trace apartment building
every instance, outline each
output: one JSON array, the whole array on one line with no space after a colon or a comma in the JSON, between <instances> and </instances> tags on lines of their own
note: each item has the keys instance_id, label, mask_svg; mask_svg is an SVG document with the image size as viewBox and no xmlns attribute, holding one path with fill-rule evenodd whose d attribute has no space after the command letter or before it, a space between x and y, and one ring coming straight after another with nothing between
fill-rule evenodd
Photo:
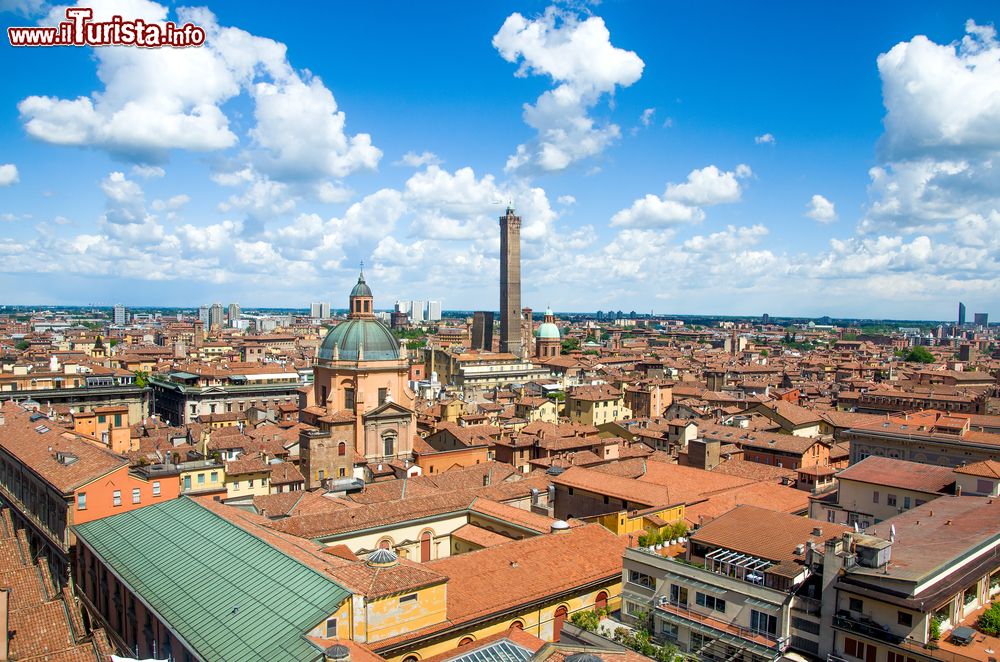
<instances>
[{"instance_id":1,"label":"apartment building","mask_svg":"<svg viewBox=\"0 0 1000 662\"><path fill-rule=\"evenodd\" d=\"M988 659L998 640L973 631L976 616L1000 591L1000 500L973 496L945 496L891 518L860 533L849 533L836 540L828 541L825 548L823 616L830 626L824 629L823 647L836 661L897 662L940 660L959 662Z\"/></svg>"},{"instance_id":2,"label":"apartment building","mask_svg":"<svg viewBox=\"0 0 1000 662\"><path fill-rule=\"evenodd\" d=\"M683 652L703 660L724 660L750 662L781 659L791 650L814 656L821 654L822 545L852 530L846 527L752 506L741 506L713 520L690 535L683 554L673 558L665 551L631 547L625 551L623 565L622 613L626 621L649 617L656 640L674 643Z\"/></svg>"},{"instance_id":3,"label":"apartment building","mask_svg":"<svg viewBox=\"0 0 1000 662\"><path fill-rule=\"evenodd\" d=\"M815 497L810 502L810 516L822 520L866 528L945 495L954 493L958 474L951 468L877 456L870 456L836 474L838 488L836 492Z\"/></svg>"},{"instance_id":4,"label":"apartment building","mask_svg":"<svg viewBox=\"0 0 1000 662\"><path fill-rule=\"evenodd\" d=\"M611 385L576 386L566 393L564 414L571 422L596 426L632 418L632 411L625 406L625 397L622 389Z\"/></svg>"}]
</instances>

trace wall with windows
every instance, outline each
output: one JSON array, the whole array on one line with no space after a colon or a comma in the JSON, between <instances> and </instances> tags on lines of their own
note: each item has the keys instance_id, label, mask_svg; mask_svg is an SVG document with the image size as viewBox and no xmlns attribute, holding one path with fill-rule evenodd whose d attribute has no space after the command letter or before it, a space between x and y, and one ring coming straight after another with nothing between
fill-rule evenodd
<instances>
[{"instance_id":1,"label":"wall with windows","mask_svg":"<svg viewBox=\"0 0 1000 662\"><path fill-rule=\"evenodd\" d=\"M114 515L158 502L175 498L179 495L179 485L176 476L166 476L145 480L129 472L126 465L119 469L74 491L73 496L71 524L78 524Z\"/></svg>"},{"instance_id":2,"label":"wall with windows","mask_svg":"<svg viewBox=\"0 0 1000 662\"><path fill-rule=\"evenodd\" d=\"M232 475L227 475L225 479L226 491L226 501L239 500L252 500L254 496L261 496L270 494L270 470L260 472Z\"/></svg>"},{"instance_id":3,"label":"wall with windows","mask_svg":"<svg viewBox=\"0 0 1000 662\"><path fill-rule=\"evenodd\" d=\"M573 613L594 610L599 600L612 611L618 609L621 603L621 582L613 582L607 585L587 588L571 594L547 599L540 605L535 604L521 609L515 607L508 610L503 614L473 627L452 629L439 639L409 650L381 652L391 662L403 662L411 658L419 661L455 649L465 639L476 641L505 632L514 626L546 641L558 641L557 632L562 622L570 623ZM369 639L369 646L378 652L378 642Z\"/></svg>"}]
</instances>

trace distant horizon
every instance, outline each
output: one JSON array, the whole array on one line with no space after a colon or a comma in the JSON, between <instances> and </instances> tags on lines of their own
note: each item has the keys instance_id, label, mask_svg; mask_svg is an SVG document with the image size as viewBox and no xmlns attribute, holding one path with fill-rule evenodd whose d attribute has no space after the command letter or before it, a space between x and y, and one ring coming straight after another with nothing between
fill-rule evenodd
<instances>
[{"instance_id":1,"label":"distant horizon","mask_svg":"<svg viewBox=\"0 0 1000 662\"><path fill-rule=\"evenodd\" d=\"M957 320L946 320L836 316L776 315L769 314L769 323L777 320L790 321L815 321L827 319L831 322L856 322L870 325L915 323L921 325L935 325L958 326ZM0 314L8 314L5 309L22 309L26 311L87 309L92 310L112 310L116 304L0 304ZM734 315L728 314L652 312L653 319L760 320L764 315ZM298 313L308 317L309 307L250 306L235 302L230 302L239 305L243 314L249 311L273 311ZM172 311L197 313L200 306L133 306L122 304L129 311ZM607 314L612 310L589 311L552 310L555 316L589 317L601 312ZM442 309L442 315L470 315L481 310L499 314L499 310L477 309ZM637 319L649 319L650 313L636 310ZM348 308L331 308L331 312L348 314ZM375 308L375 312L393 313L393 308ZM543 316L540 311L533 309L534 317L537 321ZM971 313L966 322L966 326L974 326ZM630 311L623 311L623 318L628 319ZM990 321L990 326L997 324Z\"/></svg>"}]
</instances>

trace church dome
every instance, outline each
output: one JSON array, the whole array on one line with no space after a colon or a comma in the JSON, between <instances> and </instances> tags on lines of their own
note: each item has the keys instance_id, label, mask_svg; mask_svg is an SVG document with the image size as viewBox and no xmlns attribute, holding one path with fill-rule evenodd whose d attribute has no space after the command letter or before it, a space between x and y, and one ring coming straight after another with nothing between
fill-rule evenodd
<instances>
[{"instance_id":1,"label":"church dome","mask_svg":"<svg viewBox=\"0 0 1000 662\"><path fill-rule=\"evenodd\" d=\"M379 361L398 360L400 356L399 344L388 328L377 319L369 318L359 318L346 321L333 328L324 339L318 351L318 358L322 360L334 360L334 346L337 346L337 360L359 361L359 354L364 361ZM356 289L364 284L360 282Z\"/></svg>"},{"instance_id":2,"label":"church dome","mask_svg":"<svg viewBox=\"0 0 1000 662\"><path fill-rule=\"evenodd\" d=\"M362 272L357 283L352 290L350 294L351 297L373 297L372 291L364 279L364 276Z\"/></svg>"}]
</instances>

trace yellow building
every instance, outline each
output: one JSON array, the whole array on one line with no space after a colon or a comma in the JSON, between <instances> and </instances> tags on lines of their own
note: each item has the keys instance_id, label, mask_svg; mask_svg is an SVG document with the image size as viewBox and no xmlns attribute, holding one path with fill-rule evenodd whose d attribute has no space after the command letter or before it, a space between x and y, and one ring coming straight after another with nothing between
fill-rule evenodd
<instances>
[{"instance_id":1,"label":"yellow building","mask_svg":"<svg viewBox=\"0 0 1000 662\"><path fill-rule=\"evenodd\" d=\"M181 494L194 495L206 493L222 492L226 490L225 470L223 465L213 460L203 460L179 464L180 473L179 477Z\"/></svg>"},{"instance_id":2,"label":"yellow building","mask_svg":"<svg viewBox=\"0 0 1000 662\"><path fill-rule=\"evenodd\" d=\"M554 400L548 398L538 397L524 397L515 401L515 417L525 419L528 423L539 421L556 424L558 423L559 413L559 404Z\"/></svg>"},{"instance_id":3,"label":"yellow building","mask_svg":"<svg viewBox=\"0 0 1000 662\"><path fill-rule=\"evenodd\" d=\"M622 390L613 386L606 385L591 385L574 387L567 392L566 397L564 414L574 423L596 426L630 418L632 414L631 410L626 407Z\"/></svg>"},{"instance_id":4,"label":"yellow building","mask_svg":"<svg viewBox=\"0 0 1000 662\"><path fill-rule=\"evenodd\" d=\"M239 459L227 462L225 466L225 483L226 491L225 502L230 503L252 503L253 497L270 494L270 479L271 467L257 454L250 456L244 456Z\"/></svg>"},{"instance_id":5,"label":"yellow building","mask_svg":"<svg viewBox=\"0 0 1000 662\"><path fill-rule=\"evenodd\" d=\"M570 527L561 521L547 534L494 546L421 564L398 558L386 548L372 553L367 561L350 564L330 571L334 579L354 592L352 607L353 639L393 662L416 662L515 627L547 641L556 641L563 624L579 611L619 607L621 595L621 558L626 542L598 524Z\"/></svg>"}]
</instances>

